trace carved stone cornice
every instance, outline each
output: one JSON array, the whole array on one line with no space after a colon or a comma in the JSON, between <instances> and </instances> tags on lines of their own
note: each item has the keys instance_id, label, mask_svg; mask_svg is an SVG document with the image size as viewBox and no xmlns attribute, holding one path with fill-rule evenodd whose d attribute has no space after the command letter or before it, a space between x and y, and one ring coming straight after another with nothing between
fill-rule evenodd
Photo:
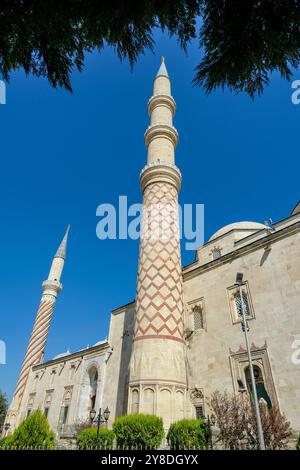
<instances>
[{"instance_id":1,"label":"carved stone cornice","mask_svg":"<svg viewBox=\"0 0 300 470\"><path fill-rule=\"evenodd\" d=\"M265 340L264 344L262 346L258 346L253 342L252 341L250 349L252 353L253 352L260 350L267 349L267 341ZM229 349L230 355L234 355L244 353L248 352L247 351L244 346L240 345L238 350L237 351L233 351L230 347Z\"/></svg>"},{"instance_id":2,"label":"carved stone cornice","mask_svg":"<svg viewBox=\"0 0 300 470\"><path fill-rule=\"evenodd\" d=\"M159 124L157 125L149 126L144 134L145 144L148 147L151 141L156 138L162 137L168 139L176 148L176 146L178 142L178 133L175 127L165 124Z\"/></svg>"},{"instance_id":3,"label":"carved stone cornice","mask_svg":"<svg viewBox=\"0 0 300 470\"><path fill-rule=\"evenodd\" d=\"M173 116L174 116L176 109L176 105L175 101L172 96L166 95L155 95L150 98L148 102L148 112L150 116L154 109L154 108L158 106L166 106L171 109Z\"/></svg>"},{"instance_id":4,"label":"carved stone cornice","mask_svg":"<svg viewBox=\"0 0 300 470\"><path fill-rule=\"evenodd\" d=\"M150 184L157 182L164 182L168 183L172 185L179 191L181 186L181 174L178 168L174 165L169 165L158 162L158 163L147 165L144 167L140 175L140 181L142 192Z\"/></svg>"},{"instance_id":5,"label":"carved stone cornice","mask_svg":"<svg viewBox=\"0 0 300 470\"><path fill-rule=\"evenodd\" d=\"M99 345L93 346L89 348L69 354L65 355L67 356L52 359L42 364L34 365L33 368L34 371L41 370L45 371L46 367L55 366L59 365L63 361L72 361L76 359L82 361L83 357L98 352L104 353L107 348L109 348L109 346L108 342L106 342Z\"/></svg>"},{"instance_id":6,"label":"carved stone cornice","mask_svg":"<svg viewBox=\"0 0 300 470\"><path fill-rule=\"evenodd\" d=\"M215 269L222 265L239 258L259 249L272 246L273 243L286 237L291 236L300 231L300 222L287 226L282 229L267 235L249 243L249 244L235 249L223 255L219 259L213 260L199 266L198 259L183 268L183 276L184 282L201 274L210 270ZM216 240L211 240L204 244L207 246ZM246 238L241 240L244 243Z\"/></svg>"},{"instance_id":7,"label":"carved stone cornice","mask_svg":"<svg viewBox=\"0 0 300 470\"><path fill-rule=\"evenodd\" d=\"M61 290L62 290L62 285L59 281L53 280L47 280L42 283L43 291L43 295L50 295L56 298Z\"/></svg>"}]
</instances>

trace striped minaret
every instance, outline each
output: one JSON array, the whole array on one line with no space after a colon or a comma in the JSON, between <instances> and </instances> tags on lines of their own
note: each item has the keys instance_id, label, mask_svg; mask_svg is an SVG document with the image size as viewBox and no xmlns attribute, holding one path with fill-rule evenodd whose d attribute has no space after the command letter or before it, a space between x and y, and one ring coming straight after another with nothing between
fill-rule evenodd
<instances>
[{"instance_id":1,"label":"striped minaret","mask_svg":"<svg viewBox=\"0 0 300 470\"><path fill-rule=\"evenodd\" d=\"M183 295L179 231L178 194L181 183L181 174L175 164L174 152L178 139L178 134L173 124L176 105L171 93L171 85L164 59L154 80L154 92L148 103L148 110L151 121L145 135L145 143L148 151L147 164L142 171L140 178L143 195L143 211L139 257L133 351L131 361L130 372L128 412L156 414L163 418L165 427L169 427L170 422L182 418L185 414L186 384L186 375L183 324Z\"/></svg>"},{"instance_id":2,"label":"striped minaret","mask_svg":"<svg viewBox=\"0 0 300 470\"><path fill-rule=\"evenodd\" d=\"M45 346L50 326L51 320L57 297L63 286L60 281L66 257L66 252L68 236L70 227L68 226L63 239L53 259L48 278L42 285L43 291L32 332L30 338L14 394L12 403L7 414L6 420L10 425L10 433L18 425L21 419L22 408L21 406L24 393L30 370L33 365L41 363L43 360Z\"/></svg>"}]
</instances>

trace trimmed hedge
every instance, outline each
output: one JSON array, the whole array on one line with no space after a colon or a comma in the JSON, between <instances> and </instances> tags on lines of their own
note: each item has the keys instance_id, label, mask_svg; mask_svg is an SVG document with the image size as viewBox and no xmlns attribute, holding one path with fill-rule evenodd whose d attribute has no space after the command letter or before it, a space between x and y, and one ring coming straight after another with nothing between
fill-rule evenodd
<instances>
[{"instance_id":1,"label":"trimmed hedge","mask_svg":"<svg viewBox=\"0 0 300 470\"><path fill-rule=\"evenodd\" d=\"M202 449L206 449L208 445L209 437L209 430L207 425L204 421L199 419L193 420L184 419L179 421L172 424L169 429L167 436L168 444L172 450L183 450Z\"/></svg>"},{"instance_id":2,"label":"trimmed hedge","mask_svg":"<svg viewBox=\"0 0 300 470\"><path fill-rule=\"evenodd\" d=\"M120 449L157 449L160 445L164 435L163 424L162 419L156 416L139 414L130 415L121 417L116 419L113 425L113 429L117 440L117 447Z\"/></svg>"},{"instance_id":3,"label":"trimmed hedge","mask_svg":"<svg viewBox=\"0 0 300 470\"><path fill-rule=\"evenodd\" d=\"M50 429L48 421L44 414L39 410L32 412L29 417L24 420L14 432L14 433L3 439L0 444L0 449L13 450L13 449L20 450L24 449L27 450L33 449L40 450L44 449L46 450L53 449L55 445L55 435Z\"/></svg>"},{"instance_id":4,"label":"trimmed hedge","mask_svg":"<svg viewBox=\"0 0 300 470\"><path fill-rule=\"evenodd\" d=\"M97 428L88 428L81 430L77 437L77 448L80 450L111 450L113 447L114 436L114 432L111 430L100 428L99 431L99 435L97 439Z\"/></svg>"}]
</instances>

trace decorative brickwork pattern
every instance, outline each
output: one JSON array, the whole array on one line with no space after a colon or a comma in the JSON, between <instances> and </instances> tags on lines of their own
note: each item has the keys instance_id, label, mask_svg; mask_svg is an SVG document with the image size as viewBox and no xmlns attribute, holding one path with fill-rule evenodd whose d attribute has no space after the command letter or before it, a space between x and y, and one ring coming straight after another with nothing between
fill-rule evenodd
<instances>
[{"instance_id":1,"label":"decorative brickwork pattern","mask_svg":"<svg viewBox=\"0 0 300 470\"><path fill-rule=\"evenodd\" d=\"M136 315L134 335L135 341L142 339L168 338L177 341L183 341L183 297L181 267L177 191L171 184L157 182L146 187L143 198L143 212L140 247L136 307Z\"/></svg>"},{"instance_id":2,"label":"decorative brickwork pattern","mask_svg":"<svg viewBox=\"0 0 300 470\"><path fill-rule=\"evenodd\" d=\"M52 315L55 303L54 299L42 299L38 311L36 319L22 366L15 393L15 397L22 398L30 370L33 365L42 362L45 345L50 325Z\"/></svg>"}]
</instances>

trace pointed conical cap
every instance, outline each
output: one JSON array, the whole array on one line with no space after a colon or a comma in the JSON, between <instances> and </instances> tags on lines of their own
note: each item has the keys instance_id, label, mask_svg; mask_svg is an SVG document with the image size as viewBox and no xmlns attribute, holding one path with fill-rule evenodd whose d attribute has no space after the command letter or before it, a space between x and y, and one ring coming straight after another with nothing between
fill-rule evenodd
<instances>
[{"instance_id":1,"label":"pointed conical cap","mask_svg":"<svg viewBox=\"0 0 300 470\"><path fill-rule=\"evenodd\" d=\"M162 62L158 71L156 75L156 78L160 76L163 76L169 78L169 77L165 64L164 56L162 56Z\"/></svg>"},{"instance_id":2,"label":"pointed conical cap","mask_svg":"<svg viewBox=\"0 0 300 470\"><path fill-rule=\"evenodd\" d=\"M67 243L70 226L69 224L66 231L66 232L58 249L54 257L55 258L61 258L65 260L66 259L66 255Z\"/></svg>"}]
</instances>

